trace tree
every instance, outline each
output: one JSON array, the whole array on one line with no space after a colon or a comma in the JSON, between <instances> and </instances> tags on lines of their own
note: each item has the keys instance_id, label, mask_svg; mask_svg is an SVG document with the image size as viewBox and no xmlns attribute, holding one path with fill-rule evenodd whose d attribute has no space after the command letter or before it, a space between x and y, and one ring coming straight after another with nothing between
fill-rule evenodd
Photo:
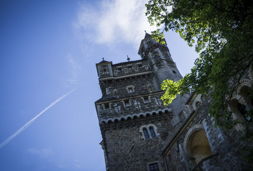
<instances>
[{"instance_id":1,"label":"tree","mask_svg":"<svg viewBox=\"0 0 253 171\"><path fill-rule=\"evenodd\" d=\"M158 30L161 32L172 30L176 31L184 40L188 42L189 46L194 46L199 55L190 74L186 75L183 79L177 82L165 80L160 87L166 92L161 98L166 105L172 102L178 94L182 94L191 91L201 94L206 94L212 99L210 109L210 113L216 118L223 123L231 116L227 109L227 101L235 90L241 78L253 63L253 1L249 0L161 0L149 0L146 6L147 10L146 14L150 23L162 28ZM157 30L153 37L159 37Z\"/></svg>"}]
</instances>

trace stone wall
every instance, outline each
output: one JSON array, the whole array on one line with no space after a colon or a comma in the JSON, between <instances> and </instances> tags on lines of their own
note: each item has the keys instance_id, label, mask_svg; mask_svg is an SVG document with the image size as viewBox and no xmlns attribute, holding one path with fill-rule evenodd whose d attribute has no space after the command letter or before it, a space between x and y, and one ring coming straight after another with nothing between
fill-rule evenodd
<instances>
[{"instance_id":1,"label":"stone wall","mask_svg":"<svg viewBox=\"0 0 253 171\"><path fill-rule=\"evenodd\" d=\"M163 151L163 158L166 165L166 170L193 170L198 169L210 171L213 170L249 170L253 168L244 159L240 157L239 152L238 143L240 140L238 136L233 138L227 135L227 130L226 132L218 126L215 122L214 118L208 115L208 108L209 104L206 98L205 100L202 100L202 104L197 107L195 111L193 110L189 117L182 121L179 127L173 131L174 135L168 138L165 147ZM191 154L191 150L188 144L191 143L190 136L198 130L204 130L206 136L211 150L211 154L205 156L200 162L196 162L193 155ZM198 137L200 142L202 137Z\"/></svg>"},{"instance_id":2,"label":"stone wall","mask_svg":"<svg viewBox=\"0 0 253 171\"><path fill-rule=\"evenodd\" d=\"M171 114L169 113L165 113L157 115L151 116L130 120L122 121L115 123L100 125L103 133L104 140L106 143L106 148L107 160L109 164L108 167L110 171L121 171L125 170L138 171L143 171L147 170L148 163L159 162L161 169L165 168L164 167L160 156L163 143L169 134L171 134L170 130L172 129L170 124ZM141 132L141 127L150 124L154 125L157 129L157 136L153 138L145 139L142 130Z\"/></svg>"}]
</instances>

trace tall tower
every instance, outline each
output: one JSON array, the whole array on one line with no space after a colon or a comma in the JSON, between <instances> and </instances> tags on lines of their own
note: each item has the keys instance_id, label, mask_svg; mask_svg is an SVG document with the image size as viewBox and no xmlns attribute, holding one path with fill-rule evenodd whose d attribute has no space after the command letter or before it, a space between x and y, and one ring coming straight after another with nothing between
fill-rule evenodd
<instances>
[{"instance_id":1,"label":"tall tower","mask_svg":"<svg viewBox=\"0 0 253 171\"><path fill-rule=\"evenodd\" d=\"M171 121L174 114L178 112L181 108L181 102L174 102L177 105L163 106L160 97L163 93L160 89L160 83L165 79L179 80L182 77L170 55L168 48L164 45L160 44L153 40L148 33L142 41L138 52L142 58L141 60L131 61L114 64L104 60L96 64L102 96L103 97L95 102L100 127L103 139L101 143L104 150L106 164L107 170L112 171L160 171L164 170L164 165L161 159L161 154L165 139L172 135L171 131L174 127Z\"/></svg>"}]
</instances>

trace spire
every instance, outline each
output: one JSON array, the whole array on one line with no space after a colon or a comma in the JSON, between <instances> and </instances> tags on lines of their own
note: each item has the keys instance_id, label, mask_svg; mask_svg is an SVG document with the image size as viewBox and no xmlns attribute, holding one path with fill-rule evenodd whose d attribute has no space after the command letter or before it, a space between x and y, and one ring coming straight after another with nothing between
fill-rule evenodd
<instances>
[{"instance_id":1,"label":"spire","mask_svg":"<svg viewBox=\"0 0 253 171\"><path fill-rule=\"evenodd\" d=\"M127 55L127 61L129 62L130 61L130 57Z\"/></svg>"}]
</instances>

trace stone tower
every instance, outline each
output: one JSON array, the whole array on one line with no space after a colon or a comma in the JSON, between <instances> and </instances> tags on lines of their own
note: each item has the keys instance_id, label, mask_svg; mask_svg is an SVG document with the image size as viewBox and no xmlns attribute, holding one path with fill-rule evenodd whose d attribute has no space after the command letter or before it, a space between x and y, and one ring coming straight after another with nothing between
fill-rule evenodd
<instances>
[{"instance_id":1,"label":"stone tower","mask_svg":"<svg viewBox=\"0 0 253 171\"><path fill-rule=\"evenodd\" d=\"M181 97L177 98L170 106L163 106L160 97L163 93L160 89L160 83L165 79L179 80L182 77L170 55L169 50L166 45L160 44L153 40L149 34L146 34L140 45L139 52L138 52L142 59L114 64L111 62L103 60L96 65L99 78L99 82L103 97L96 101L95 103L103 140L101 142L104 152L107 170L112 171L122 171L126 170L130 171L160 171L164 170L164 165L161 159L162 148L166 138L172 134L170 131L174 126L172 121L176 119L174 115L182 110L181 104L184 104L185 98Z\"/></svg>"}]
</instances>

